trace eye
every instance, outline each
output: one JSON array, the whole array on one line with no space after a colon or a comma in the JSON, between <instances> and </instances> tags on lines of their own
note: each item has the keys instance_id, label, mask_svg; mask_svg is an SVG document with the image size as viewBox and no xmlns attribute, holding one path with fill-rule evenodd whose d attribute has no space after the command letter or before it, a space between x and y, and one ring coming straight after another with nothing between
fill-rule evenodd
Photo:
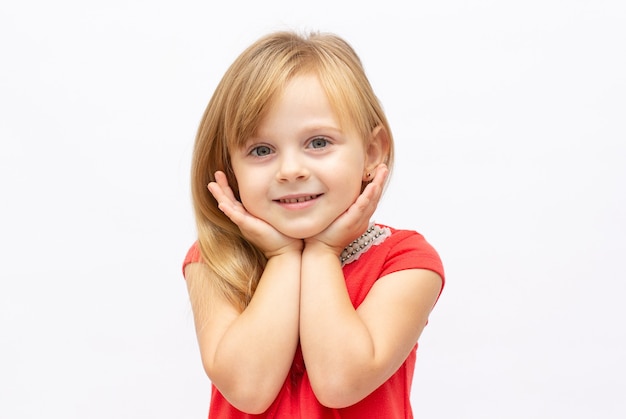
<instances>
[{"instance_id":1,"label":"eye","mask_svg":"<svg viewBox=\"0 0 626 419\"><path fill-rule=\"evenodd\" d=\"M323 148L327 146L329 142L326 138L320 137L315 137L310 143L310 147L316 149Z\"/></svg>"},{"instance_id":2,"label":"eye","mask_svg":"<svg viewBox=\"0 0 626 419\"><path fill-rule=\"evenodd\" d=\"M250 154L256 157L263 157L268 155L272 153L272 151L270 147L262 145L253 148L250 152Z\"/></svg>"}]
</instances>

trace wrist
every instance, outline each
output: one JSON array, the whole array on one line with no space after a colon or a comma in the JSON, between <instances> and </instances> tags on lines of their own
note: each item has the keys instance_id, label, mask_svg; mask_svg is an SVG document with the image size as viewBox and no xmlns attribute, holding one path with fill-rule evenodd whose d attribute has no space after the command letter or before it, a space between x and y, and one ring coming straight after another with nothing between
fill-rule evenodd
<instances>
[{"instance_id":1,"label":"wrist","mask_svg":"<svg viewBox=\"0 0 626 419\"><path fill-rule=\"evenodd\" d=\"M285 257L296 256L299 258L301 257L304 245L303 240L295 240L287 245L275 250L264 252L265 255L268 260L273 258L280 257Z\"/></svg>"},{"instance_id":2,"label":"wrist","mask_svg":"<svg viewBox=\"0 0 626 419\"><path fill-rule=\"evenodd\" d=\"M338 248L327 244L321 241L315 240L305 241L304 246L303 252L303 256L319 258L327 256L331 256L334 258L338 259L343 249Z\"/></svg>"}]
</instances>

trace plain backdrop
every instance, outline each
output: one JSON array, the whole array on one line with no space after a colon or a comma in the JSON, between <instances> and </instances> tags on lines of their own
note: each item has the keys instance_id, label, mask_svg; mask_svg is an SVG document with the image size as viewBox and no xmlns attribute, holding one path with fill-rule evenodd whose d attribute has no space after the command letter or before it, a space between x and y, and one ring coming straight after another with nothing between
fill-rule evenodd
<instances>
[{"instance_id":1,"label":"plain backdrop","mask_svg":"<svg viewBox=\"0 0 626 419\"><path fill-rule=\"evenodd\" d=\"M358 51L391 123L397 146L397 165L375 221L420 231L438 249L446 267L447 286L420 341L412 398L416 418L626 418L625 244L626 228L626 3L618 0L442 1L433 2L299 1L23 1L0 5L0 418L206 418L211 386L201 366L180 262L196 236L189 190L190 158L197 124L215 86L232 60L249 44L268 31L283 29L331 31L345 37Z\"/></svg>"}]
</instances>

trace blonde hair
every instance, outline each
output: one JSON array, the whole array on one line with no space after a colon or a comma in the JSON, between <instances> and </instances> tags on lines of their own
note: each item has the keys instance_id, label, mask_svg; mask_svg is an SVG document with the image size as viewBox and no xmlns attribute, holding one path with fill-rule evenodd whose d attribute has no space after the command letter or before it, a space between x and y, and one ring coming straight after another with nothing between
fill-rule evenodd
<instances>
[{"instance_id":1,"label":"blonde hair","mask_svg":"<svg viewBox=\"0 0 626 419\"><path fill-rule=\"evenodd\" d=\"M365 139L369 139L374 128L382 125L389 137L389 147L384 161L391 170L393 159L393 142L390 128L381 106L367 78L360 59L349 44L336 35L316 33L302 35L292 32L276 32L261 38L246 49L228 69L216 89L204 113L197 133L192 160L191 185L199 245L203 260L209 267L213 276L207 279L230 301L241 310L247 306L255 290L266 263L263 253L243 237L238 227L218 209L217 203L207 189L207 184L214 180L214 173L219 170L225 172L236 197L239 198L237 182L230 163L229 150L243 145L256 131L263 117L291 78L307 73L317 75L342 125L352 128ZM196 306L202 306L201 301L196 301Z\"/></svg>"}]
</instances>

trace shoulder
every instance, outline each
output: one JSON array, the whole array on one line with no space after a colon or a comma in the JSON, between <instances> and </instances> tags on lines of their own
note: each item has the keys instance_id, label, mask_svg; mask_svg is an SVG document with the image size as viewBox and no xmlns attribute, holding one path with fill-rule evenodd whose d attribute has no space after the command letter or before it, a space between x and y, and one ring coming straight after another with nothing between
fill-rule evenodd
<instances>
[{"instance_id":1,"label":"shoulder","mask_svg":"<svg viewBox=\"0 0 626 419\"><path fill-rule=\"evenodd\" d=\"M378 224L382 228L388 228L391 233L384 242L381 243L380 249L376 249L380 257L384 257L384 263L383 270L385 274L400 270L409 269L424 269L431 270L438 274L443 280L444 276L444 270L442 261L438 252L427 240L421 233L413 230L398 229L384 225Z\"/></svg>"},{"instance_id":2,"label":"shoulder","mask_svg":"<svg viewBox=\"0 0 626 419\"><path fill-rule=\"evenodd\" d=\"M201 252L197 241L195 241L188 250L182 264L183 277L185 274L185 269L188 264L195 263L203 261L202 260Z\"/></svg>"},{"instance_id":3,"label":"shoulder","mask_svg":"<svg viewBox=\"0 0 626 419\"><path fill-rule=\"evenodd\" d=\"M444 279L444 271L442 262L435 248L418 231L397 229L377 223L380 228L388 230L386 237L372 246L357 260L347 264L343 268L347 289L354 307L358 307L364 300L373 286L378 280L391 274L412 270L427 270L436 273L441 279L441 285L443 289Z\"/></svg>"}]
</instances>

